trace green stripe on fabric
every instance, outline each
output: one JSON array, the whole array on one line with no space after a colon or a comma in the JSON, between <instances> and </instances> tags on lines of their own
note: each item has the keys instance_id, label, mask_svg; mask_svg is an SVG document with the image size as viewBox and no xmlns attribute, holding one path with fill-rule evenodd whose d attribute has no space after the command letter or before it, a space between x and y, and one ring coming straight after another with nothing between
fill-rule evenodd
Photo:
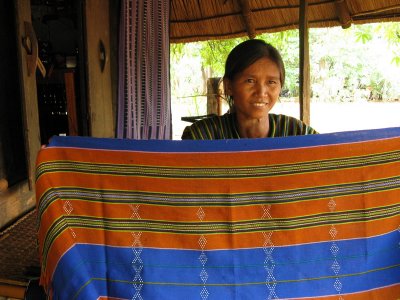
<instances>
[{"instance_id":1,"label":"green stripe on fabric","mask_svg":"<svg viewBox=\"0 0 400 300\"><path fill-rule=\"evenodd\" d=\"M269 192L235 193L236 194L201 194L154 192L136 191L126 191L94 189L75 187L74 186L68 187L53 188L44 192L41 196L38 208L38 216L40 219L44 212L54 201L61 200L68 200L72 201L77 200L99 202L111 204L136 204L191 207L192 206L220 206L235 207L253 205L282 204L321 199L327 199L339 197L373 193L400 189L400 177L389 178L345 184L341 184L288 190L280 190Z\"/></svg>"},{"instance_id":2,"label":"green stripe on fabric","mask_svg":"<svg viewBox=\"0 0 400 300\"><path fill-rule=\"evenodd\" d=\"M73 299L78 298L81 291L89 285L94 281L102 281L123 283L130 286L135 285L156 285L169 286L206 287L213 287L244 286L265 285L278 284L291 283L312 281L316 281L332 279L338 279L350 277L355 277L378 272L399 268L400 264L396 264L380 268L371 269L367 271L354 273L332 275L328 276L314 277L298 279L268 281L258 282L232 283L210 283L204 282L193 283L171 282L159 282L137 281L117 280L101 278L92 278L85 283L76 293ZM343 294L344 297L347 294Z\"/></svg>"},{"instance_id":3,"label":"green stripe on fabric","mask_svg":"<svg viewBox=\"0 0 400 300\"><path fill-rule=\"evenodd\" d=\"M65 172L71 172L104 175L127 176L145 176L161 178L218 178L222 179L229 178L260 178L265 177L318 172L332 170L337 170L389 164L400 160L400 150L378 154L344 158L312 161L308 161L300 163L267 165L261 166L229 167L220 167L210 168L186 166L178 167L136 165L127 165L109 164L69 161L54 161L40 164L37 169L37 181L44 173Z\"/></svg>"},{"instance_id":4,"label":"green stripe on fabric","mask_svg":"<svg viewBox=\"0 0 400 300\"><path fill-rule=\"evenodd\" d=\"M343 212L338 211L291 218L286 218L262 219L231 222L209 222L205 221L201 222L196 221L190 222L178 222L157 220L115 218L100 218L89 216L75 216L71 215L58 217L48 230L43 246L43 256L46 257L49 249L57 237L64 231L69 228L81 228L104 231L127 232L138 232L167 233L189 235L240 234L273 231L282 231L309 228L330 225L336 225L374 221L391 218L399 215L400 211L400 204L396 204L383 207Z\"/></svg>"}]
</instances>

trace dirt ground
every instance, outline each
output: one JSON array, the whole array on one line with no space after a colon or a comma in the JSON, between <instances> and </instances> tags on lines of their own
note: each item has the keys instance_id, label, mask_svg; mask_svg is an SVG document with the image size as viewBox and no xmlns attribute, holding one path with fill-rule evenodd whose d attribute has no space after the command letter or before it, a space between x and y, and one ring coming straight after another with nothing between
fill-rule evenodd
<instances>
[{"instance_id":1,"label":"dirt ground","mask_svg":"<svg viewBox=\"0 0 400 300\"><path fill-rule=\"evenodd\" d=\"M391 127L400 127L400 101L392 102L365 102L335 103L311 102L311 126L321 133L325 133L369 129L373 129ZM187 122L181 121L181 117L192 115L187 105L173 105L172 109L173 121L173 139L178 140L180 139L184 127L191 124ZM279 114L285 114L299 118L299 104L294 102L282 102L276 104L272 112ZM199 114L205 114L205 112L200 111Z\"/></svg>"}]
</instances>

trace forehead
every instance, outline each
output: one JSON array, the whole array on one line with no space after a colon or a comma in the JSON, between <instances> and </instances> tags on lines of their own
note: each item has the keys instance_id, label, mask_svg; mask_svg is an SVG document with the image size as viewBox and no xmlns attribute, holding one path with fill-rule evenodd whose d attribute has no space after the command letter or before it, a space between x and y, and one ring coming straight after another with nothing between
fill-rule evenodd
<instances>
[{"instance_id":1,"label":"forehead","mask_svg":"<svg viewBox=\"0 0 400 300\"><path fill-rule=\"evenodd\" d=\"M242 75L250 75L254 73L254 75L259 74L267 74L271 76L275 76L279 78L280 76L280 71L277 63L271 59L266 57L257 60L252 64L250 65L241 72Z\"/></svg>"}]
</instances>

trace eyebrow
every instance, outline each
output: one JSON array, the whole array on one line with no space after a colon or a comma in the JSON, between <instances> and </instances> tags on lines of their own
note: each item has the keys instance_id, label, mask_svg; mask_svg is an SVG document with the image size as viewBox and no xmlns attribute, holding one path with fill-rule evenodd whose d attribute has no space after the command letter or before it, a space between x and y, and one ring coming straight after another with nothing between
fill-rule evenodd
<instances>
[{"instance_id":1,"label":"eyebrow","mask_svg":"<svg viewBox=\"0 0 400 300\"><path fill-rule=\"evenodd\" d=\"M257 77L256 75L249 73L242 73L238 76L241 77ZM268 79L271 79L280 80L280 76L268 76Z\"/></svg>"}]
</instances>

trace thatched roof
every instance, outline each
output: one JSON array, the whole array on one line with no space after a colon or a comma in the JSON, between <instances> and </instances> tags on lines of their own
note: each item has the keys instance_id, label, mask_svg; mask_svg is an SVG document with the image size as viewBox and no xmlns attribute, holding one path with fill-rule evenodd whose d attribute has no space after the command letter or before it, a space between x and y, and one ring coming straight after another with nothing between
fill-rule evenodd
<instances>
[{"instance_id":1,"label":"thatched roof","mask_svg":"<svg viewBox=\"0 0 400 300\"><path fill-rule=\"evenodd\" d=\"M231 38L247 35L251 37L266 32L274 32L298 28L300 0L171 0L170 37L172 43ZM308 0L308 15L309 27L324 27L341 26L345 28L353 24L358 24L387 21L400 21L400 0Z\"/></svg>"}]
</instances>

